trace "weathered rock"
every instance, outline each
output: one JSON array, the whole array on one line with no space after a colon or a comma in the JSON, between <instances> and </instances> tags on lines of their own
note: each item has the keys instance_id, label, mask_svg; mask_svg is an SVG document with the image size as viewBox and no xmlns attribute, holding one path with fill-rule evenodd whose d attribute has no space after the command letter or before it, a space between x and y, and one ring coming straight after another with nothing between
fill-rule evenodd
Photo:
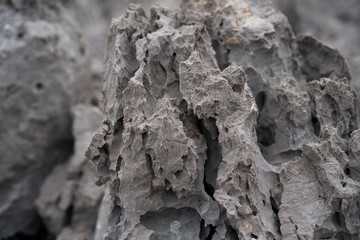
<instances>
[{"instance_id":1,"label":"weathered rock","mask_svg":"<svg viewBox=\"0 0 360 240\"><path fill-rule=\"evenodd\" d=\"M80 104L74 107L73 113L74 117L73 132L75 139L75 151L70 160L55 167L45 180L36 203L37 208L49 232L54 235L58 235L58 239L93 239L98 208L103 194L104 188L98 187L94 184L96 173L90 164L83 155L95 130L101 124L101 113L96 107ZM74 237L69 238L69 234L73 235Z\"/></svg>"},{"instance_id":2,"label":"weathered rock","mask_svg":"<svg viewBox=\"0 0 360 240\"><path fill-rule=\"evenodd\" d=\"M241 0L243 1L183 1L182 7L188 22L201 21L207 26L215 50L218 63L221 69L231 63L235 63L243 67L248 77L248 83L256 100L260 112L256 128L259 144L265 158L272 164L278 164L289 160L301 154L303 144L305 140L312 140L312 131L311 118L309 110L309 98L305 91L305 76L301 74L300 65L302 59L298 51L295 38L290 26L282 14L271 8L263 2ZM289 125L294 126L289 129Z\"/></svg>"},{"instance_id":3,"label":"weathered rock","mask_svg":"<svg viewBox=\"0 0 360 240\"><path fill-rule=\"evenodd\" d=\"M109 185L102 204L97 225L96 239L276 239L358 238L358 217L359 175L359 118L357 99L350 85L350 76L346 62L340 53L306 35L296 39L285 17L261 1L218 1L214 0L198 1L185 0L182 5L182 13L162 8L152 8L149 19L138 5L130 5L126 15L113 20L109 30L108 47L106 56L103 109L105 117L104 125L96 131L86 155L94 162L100 175L97 183Z\"/></svg>"},{"instance_id":4,"label":"weathered rock","mask_svg":"<svg viewBox=\"0 0 360 240\"><path fill-rule=\"evenodd\" d=\"M313 37L308 35L299 35L297 39L298 47L301 54L303 58L302 70L307 77L308 81L319 79L322 77L328 77L333 73L339 77L346 77L349 81L351 80L350 71L348 64L344 57L340 54L338 50L333 49L320 42Z\"/></svg>"},{"instance_id":5,"label":"weathered rock","mask_svg":"<svg viewBox=\"0 0 360 240\"><path fill-rule=\"evenodd\" d=\"M33 203L38 193L42 180L55 164L65 159L72 152L71 115L70 108L71 104L85 100L91 91L91 86L88 82L89 76L89 67L83 44L78 32L73 28L72 24L63 17L63 11L56 1L0 1L0 99L1 103L0 108L1 123L0 128L0 146L1 158L0 181L0 240L18 233L30 235L37 231L37 215Z\"/></svg>"},{"instance_id":6,"label":"weathered rock","mask_svg":"<svg viewBox=\"0 0 360 240\"><path fill-rule=\"evenodd\" d=\"M344 133L345 127L342 122L339 122L336 128L329 125L325 126L321 137L318 142L304 144L304 151L302 157L283 165L283 169L280 175L280 180L284 188L281 200L279 215L281 226L281 230L283 239L329 239L333 238L340 239L357 239L360 237L359 232L360 220L358 214L360 183L349 176L347 168L349 164L349 158L346 153L349 149L348 141L341 137Z\"/></svg>"},{"instance_id":7,"label":"weathered rock","mask_svg":"<svg viewBox=\"0 0 360 240\"><path fill-rule=\"evenodd\" d=\"M283 12L288 18L296 34L300 34L307 33L312 35L329 45L339 50L349 63L352 77L352 84L359 94L360 86L360 50L357 43L360 41L360 31L358 23L360 19L359 8L360 10L360 2L356 0L347 0L343 1L329 0L320 0L316 1L308 0L272 0L275 6ZM329 55L328 57L322 58L318 57L317 62L321 59L328 61L332 59ZM323 64L322 69L328 69Z\"/></svg>"},{"instance_id":8,"label":"weathered rock","mask_svg":"<svg viewBox=\"0 0 360 240\"><path fill-rule=\"evenodd\" d=\"M322 78L308 83L307 87L310 95L313 100L315 113L314 116L318 122L320 129L316 129L319 133L327 124L331 124L335 128L337 123L341 121L344 125L344 135L350 136L353 131L358 129L360 121L359 117L357 97L350 84L347 78L338 78L334 73L328 78Z\"/></svg>"}]
</instances>

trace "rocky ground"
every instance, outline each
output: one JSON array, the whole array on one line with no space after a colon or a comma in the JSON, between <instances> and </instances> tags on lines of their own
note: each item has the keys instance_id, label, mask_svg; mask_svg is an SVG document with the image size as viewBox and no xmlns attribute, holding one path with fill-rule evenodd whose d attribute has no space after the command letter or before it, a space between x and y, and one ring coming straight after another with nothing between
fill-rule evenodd
<instances>
[{"instance_id":1,"label":"rocky ground","mask_svg":"<svg viewBox=\"0 0 360 240\"><path fill-rule=\"evenodd\" d=\"M8 0L0 2L0 148L0 239L55 239L59 240L86 239L346 239L360 239L360 157L359 104L356 92L360 89L360 52L358 44L360 38L358 1L286 1L228 0L138 1L142 6L123 1L112 0L102 1Z\"/></svg>"}]
</instances>

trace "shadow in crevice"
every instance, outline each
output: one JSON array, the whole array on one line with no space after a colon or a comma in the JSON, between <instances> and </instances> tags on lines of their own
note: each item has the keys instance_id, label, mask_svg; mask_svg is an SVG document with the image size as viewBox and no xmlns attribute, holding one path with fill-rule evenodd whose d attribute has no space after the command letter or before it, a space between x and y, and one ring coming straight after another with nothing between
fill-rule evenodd
<instances>
[{"instance_id":1,"label":"shadow in crevice","mask_svg":"<svg viewBox=\"0 0 360 240\"><path fill-rule=\"evenodd\" d=\"M207 148L206 155L207 153L207 159L205 163L204 179L203 181L205 189L209 196L213 198L213 195L216 189L216 181L218 170L219 165L222 160L221 146L218 140L219 131L216 125L216 119L212 118L202 120L198 120L200 133L205 137Z\"/></svg>"}]
</instances>

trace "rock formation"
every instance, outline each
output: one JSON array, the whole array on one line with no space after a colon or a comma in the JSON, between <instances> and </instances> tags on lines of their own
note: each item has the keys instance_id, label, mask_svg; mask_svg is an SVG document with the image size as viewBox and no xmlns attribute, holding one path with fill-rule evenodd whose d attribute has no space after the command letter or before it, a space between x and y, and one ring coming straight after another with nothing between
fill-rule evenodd
<instances>
[{"instance_id":1,"label":"rock formation","mask_svg":"<svg viewBox=\"0 0 360 240\"><path fill-rule=\"evenodd\" d=\"M340 53L308 35L295 37L285 17L262 1L234 0L223 1L211 0L199 1L183 0L182 12L156 7L151 9L150 18L138 5L130 5L125 15L112 21L109 34L104 75L103 108L105 118L104 125L96 131L86 154L96 166L99 176L97 184L108 184L100 209L95 239L330 239L334 238L355 239L359 238L359 182L358 130L359 125L358 100L350 84L349 67Z\"/></svg>"},{"instance_id":2,"label":"rock formation","mask_svg":"<svg viewBox=\"0 0 360 240\"><path fill-rule=\"evenodd\" d=\"M357 51L354 47L359 32L356 26L357 13L338 5L335 1L298 1L274 0L289 18L272 8L272 2L265 0L183 0L180 7L180 0L138 0L143 6L130 4L126 12L124 7L129 1L8 0L0 2L0 114L0 149L1 155L0 186L0 239L113 240L124 239L240 239L360 239L360 159L359 102L352 85L357 86ZM322 40L330 32L336 32L333 42L338 50L308 34L294 35L304 31L308 21L315 21L311 32ZM97 107L100 103L99 86L103 85L102 115ZM349 45L343 44L341 28L343 23ZM328 2L324 16L314 13ZM178 10L156 6L148 9L155 2ZM318 31L324 20L329 25ZM101 70L105 81L100 82ZM103 67L104 49L106 53Z\"/></svg>"}]
</instances>

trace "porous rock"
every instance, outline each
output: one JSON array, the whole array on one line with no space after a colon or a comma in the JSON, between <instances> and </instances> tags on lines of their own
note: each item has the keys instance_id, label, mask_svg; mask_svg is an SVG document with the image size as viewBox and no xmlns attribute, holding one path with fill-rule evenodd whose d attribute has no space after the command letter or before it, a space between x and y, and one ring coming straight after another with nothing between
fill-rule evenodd
<instances>
[{"instance_id":1,"label":"porous rock","mask_svg":"<svg viewBox=\"0 0 360 240\"><path fill-rule=\"evenodd\" d=\"M110 27L104 75L103 108L105 118L104 125L96 131L86 154L95 164L99 175L98 184L107 184L108 189L103 198L96 239L305 239L358 238L358 201L359 191L358 136L359 118L357 98L349 82L350 78L345 59L336 51L309 36L301 36L296 39L285 17L262 1L220 1L212 0L198 1L184 0L181 12L157 7L151 9L150 18L138 5L130 5L126 15L113 20ZM333 54L329 60L325 57L329 52ZM328 68L329 61L333 63L332 68ZM315 62L316 68L308 68Z\"/></svg>"},{"instance_id":2,"label":"porous rock","mask_svg":"<svg viewBox=\"0 0 360 240\"><path fill-rule=\"evenodd\" d=\"M343 56L347 59L351 72L352 80L352 84L359 94L360 86L360 51L358 47L358 43L360 40L360 33L358 25L360 18L359 10L360 8L360 2L356 0L346 0L341 2L334 0L321 0L317 1L305 0L272 0L274 6L281 10L288 18L296 34L308 33L327 44L339 50ZM329 55L329 58L317 58L327 61L332 59ZM326 66L322 66L324 72L327 68ZM329 61L329 66L333 65Z\"/></svg>"}]
</instances>

